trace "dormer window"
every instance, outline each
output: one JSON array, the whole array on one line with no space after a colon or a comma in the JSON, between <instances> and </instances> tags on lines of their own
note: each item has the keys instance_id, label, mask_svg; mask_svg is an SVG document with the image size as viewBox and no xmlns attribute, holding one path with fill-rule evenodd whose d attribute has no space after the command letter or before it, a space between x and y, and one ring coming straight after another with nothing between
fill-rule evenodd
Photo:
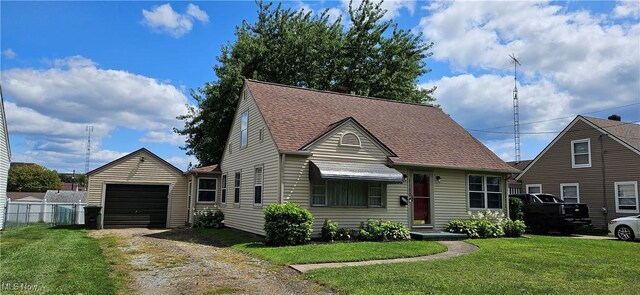
<instances>
[{"instance_id":1,"label":"dormer window","mask_svg":"<svg viewBox=\"0 0 640 295\"><path fill-rule=\"evenodd\" d=\"M248 111L246 111L242 113L241 118L241 126L240 143L240 147L242 148L247 146L248 136Z\"/></svg>"},{"instance_id":2,"label":"dormer window","mask_svg":"<svg viewBox=\"0 0 640 295\"><path fill-rule=\"evenodd\" d=\"M342 146L361 147L361 142L359 137L355 134L350 132L346 132L341 136L340 141L340 145Z\"/></svg>"},{"instance_id":3,"label":"dormer window","mask_svg":"<svg viewBox=\"0 0 640 295\"><path fill-rule=\"evenodd\" d=\"M572 164L572 168L584 168L591 167L591 156L590 143L590 139L582 139L576 140L571 141Z\"/></svg>"}]
</instances>

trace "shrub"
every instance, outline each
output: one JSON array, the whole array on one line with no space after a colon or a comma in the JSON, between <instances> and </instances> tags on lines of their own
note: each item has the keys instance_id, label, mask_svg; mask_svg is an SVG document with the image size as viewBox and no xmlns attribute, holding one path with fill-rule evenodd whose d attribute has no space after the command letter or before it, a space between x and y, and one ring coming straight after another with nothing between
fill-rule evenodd
<instances>
[{"instance_id":1,"label":"shrub","mask_svg":"<svg viewBox=\"0 0 640 295\"><path fill-rule=\"evenodd\" d=\"M524 207L523 201L519 198L514 197L510 197L509 200L509 215L510 219L514 221L517 220L523 220L524 213L523 212L523 205Z\"/></svg>"},{"instance_id":2,"label":"shrub","mask_svg":"<svg viewBox=\"0 0 640 295\"><path fill-rule=\"evenodd\" d=\"M338 231L337 223L332 221L328 219L325 219L323 226L322 225L321 236L322 240L330 242L336 240L337 236L337 229Z\"/></svg>"},{"instance_id":3,"label":"shrub","mask_svg":"<svg viewBox=\"0 0 640 295\"><path fill-rule=\"evenodd\" d=\"M456 233L466 234L469 238L475 238L479 237L477 230L477 222L474 220L469 219L465 220L453 220L449 221L445 227L445 230L449 232Z\"/></svg>"},{"instance_id":4,"label":"shrub","mask_svg":"<svg viewBox=\"0 0 640 295\"><path fill-rule=\"evenodd\" d=\"M508 221L504 218L504 214L499 211L491 211L489 210L485 212L479 212L475 214L470 214L470 219L462 220L452 220L445 226L445 230L454 233L463 233L472 238L488 238L504 236L505 235L504 226Z\"/></svg>"},{"instance_id":5,"label":"shrub","mask_svg":"<svg viewBox=\"0 0 640 295\"><path fill-rule=\"evenodd\" d=\"M289 202L285 204L273 204L268 206L265 211L265 223L264 227L266 235L266 244L272 246L300 245L308 241L313 230L312 226L314 219L313 215L307 210L294 203Z\"/></svg>"},{"instance_id":6,"label":"shrub","mask_svg":"<svg viewBox=\"0 0 640 295\"><path fill-rule=\"evenodd\" d=\"M410 233L407 227L403 224L398 222L377 220L369 219L366 223L362 222L359 229L358 234L358 239L364 241L376 241L399 240L405 240L410 239Z\"/></svg>"},{"instance_id":7,"label":"shrub","mask_svg":"<svg viewBox=\"0 0 640 295\"><path fill-rule=\"evenodd\" d=\"M194 228L214 228L219 229L224 227L224 214L221 210L217 209L205 208L205 209L194 212Z\"/></svg>"},{"instance_id":8,"label":"shrub","mask_svg":"<svg viewBox=\"0 0 640 295\"><path fill-rule=\"evenodd\" d=\"M485 219L478 219L480 220L475 220L476 224L477 231L478 237L483 238L495 238L503 236L504 234L503 228L501 223L493 222L489 220Z\"/></svg>"},{"instance_id":9,"label":"shrub","mask_svg":"<svg viewBox=\"0 0 640 295\"><path fill-rule=\"evenodd\" d=\"M336 233L336 239L339 240L358 240L359 230L343 228L338 228L337 232Z\"/></svg>"},{"instance_id":10,"label":"shrub","mask_svg":"<svg viewBox=\"0 0 640 295\"><path fill-rule=\"evenodd\" d=\"M519 237L524 233L526 228L525 223L521 220L507 220L509 221L505 222L503 226L504 234L507 237Z\"/></svg>"}]
</instances>

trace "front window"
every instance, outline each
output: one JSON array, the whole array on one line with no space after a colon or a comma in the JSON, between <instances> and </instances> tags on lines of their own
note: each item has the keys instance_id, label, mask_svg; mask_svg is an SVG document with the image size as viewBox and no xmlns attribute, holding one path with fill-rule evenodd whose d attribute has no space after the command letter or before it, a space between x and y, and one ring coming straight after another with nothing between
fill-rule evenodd
<instances>
[{"instance_id":1,"label":"front window","mask_svg":"<svg viewBox=\"0 0 640 295\"><path fill-rule=\"evenodd\" d=\"M583 139L579 140L575 140L571 141L572 161L572 168L580 168L591 167L591 162L590 139Z\"/></svg>"},{"instance_id":2,"label":"front window","mask_svg":"<svg viewBox=\"0 0 640 295\"><path fill-rule=\"evenodd\" d=\"M382 183L378 182L343 181L333 180L321 181L313 181L311 191L313 206L349 207L383 207L383 191L384 187Z\"/></svg>"},{"instance_id":3,"label":"front window","mask_svg":"<svg viewBox=\"0 0 640 295\"><path fill-rule=\"evenodd\" d=\"M257 167L255 168L254 179L254 204L262 204L263 188L263 167Z\"/></svg>"},{"instance_id":4,"label":"front window","mask_svg":"<svg viewBox=\"0 0 640 295\"><path fill-rule=\"evenodd\" d=\"M241 118L241 126L240 143L240 147L245 147L247 146L248 136L248 112L246 111L242 113Z\"/></svg>"},{"instance_id":5,"label":"front window","mask_svg":"<svg viewBox=\"0 0 640 295\"><path fill-rule=\"evenodd\" d=\"M226 203L226 199L227 183L227 175L225 174L226 175L222 175L221 192L221 201L222 203Z\"/></svg>"},{"instance_id":6,"label":"front window","mask_svg":"<svg viewBox=\"0 0 640 295\"><path fill-rule=\"evenodd\" d=\"M571 183L567 184L560 184L561 195L561 199L566 203L579 203L579 184L577 183Z\"/></svg>"},{"instance_id":7,"label":"front window","mask_svg":"<svg viewBox=\"0 0 640 295\"><path fill-rule=\"evenodd\" d=\"M502 185L502 178L497 176L469 175L468 179L469 207L473 209L501 209L503 200Z\"/></svg>"},{"instance_id":8,"label":"front window","mask_svg":"<svg viewBox=\"0 0 640 295\"><path fill-rule=\"evenodd\" d=\"M638 213L639 211L638 196L637 181L630 181L628 182L615 182L615 192L616 212L621 213Z\"/></svg>"},{"instance_id":9,"label":"front window","mask_svg":"<svg viewBox=\"0 0 640 295\"><path fill-rule=\"evenodd\" d=\"M234 203L240 203L240 194L241 178L241 174L240 172L236 172L235 174L234 185Z\"/></svg>"},{"instance_id":10,"label":"front window","mask_svg":"<svg viewBox=\"0 0 640 295\"><path fill-rule=\"evenodd\" d=\"M216 198L216 179L212 178L198 178L198 191L197 202L215 202Z\"/></svg>"}]
</instances>

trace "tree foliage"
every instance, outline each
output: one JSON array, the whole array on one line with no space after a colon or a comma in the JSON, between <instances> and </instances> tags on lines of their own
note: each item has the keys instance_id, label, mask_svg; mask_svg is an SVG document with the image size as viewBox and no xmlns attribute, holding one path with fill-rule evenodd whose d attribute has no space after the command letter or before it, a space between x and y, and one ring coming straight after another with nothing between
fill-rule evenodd
<instances>
[{"instance_id":1,"label":"tree foliage","mask_svg":"<svg viewBox=\"0 0 640 295\"><path fill-rule=\"evenodd\" d=\"M197 106L189 107L187 115L178 117L185 122L184 129L175 129L176 133L187 136L185 149L189 155L195 155L202 166L217 163L223 151L232 122L244 77L264 81L296 86L303 81L309 88L346 92L366 96L418 103L426 103L436 101L432 96L433 89L418 88L418 77L431 71L426 67L426 58L432 55L429 51L433 44L424 43L420 35L401 29L392 20L383 20L384 12L380 4L366 0L356 7L351 2L348 13L349 21L345 28L340 17L333 21L327 10L319 14L282 8L269 3L258 2L258 20L254 23L244 22L236 28L236 43L224 45L213 69L219 80L207 83L196 91L192 90L191 94L197 102Z\"/></svg>"},{"instance_id":2,"label":"tree foliage","mask_svg":"<svg viewBox=\"0 0 640 295\"><path fill-rule=\"evenodd\" d=\"M39 165L26 165L14 166L10 168L8 177L7 190L17 192L44 192L50 189L60 189L61 185L61 181L59 175L55 170L50 170Z\"/></svg>"}]
</instances>

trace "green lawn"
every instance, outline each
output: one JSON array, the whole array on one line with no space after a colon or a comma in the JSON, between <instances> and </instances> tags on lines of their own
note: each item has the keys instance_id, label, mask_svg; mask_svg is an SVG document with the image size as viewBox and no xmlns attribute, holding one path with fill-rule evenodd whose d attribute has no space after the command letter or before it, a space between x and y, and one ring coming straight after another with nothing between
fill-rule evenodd
<instances>
[{"instance_id":1,"label":"green lawn","mask_svg":"<svg viewBox=\"0 0 640 295\"><path fill-rule=\"evenodd\" d=\"M367 260L422 256L429 255L446 251L446 247L434 242L424 241L375 242L330 243L310 244L299 246L277 247L267 247L252 235L242 232L230 229L213 230L209 229L196 229L196 232L210 237L234 248L273 262L281 264L303 264L308 263L331 262L362 261Z\"/></svg>"},{"instance_id":2,"label":"green lawn","mask_svg":"<svg viewBox=\"0 0 640 295\"><path fill-rule=\"evenodd\" d=\"M87 236L84 230L77 229L51 228L43 226L31 226L5 231L0 237L0 281L2 285L2 294L8 293L23 294L115 294L122 286L122 282L110 277L110 265L101 250L99 241ZM16 290L7 293L12 287ZM15 291L22 288L23 291Z\"/></svg>"},{"instance_id":3,"label":"green lawn","mask_svg":"<svg viewBox=\"0 0 640 295\"><path fill-rule=\"evenodd\" d=\"M314 270L306 274L308 278L344 294L619 294L637 294L640 283L640 243L624 242L608 240L584 240L561 237L549 237L535 236L530 238L473 240L469 242L480 246L480 251L464 256L443 260Z\"/></svg>"}]
</instances>

